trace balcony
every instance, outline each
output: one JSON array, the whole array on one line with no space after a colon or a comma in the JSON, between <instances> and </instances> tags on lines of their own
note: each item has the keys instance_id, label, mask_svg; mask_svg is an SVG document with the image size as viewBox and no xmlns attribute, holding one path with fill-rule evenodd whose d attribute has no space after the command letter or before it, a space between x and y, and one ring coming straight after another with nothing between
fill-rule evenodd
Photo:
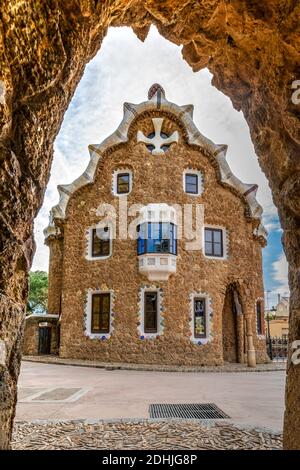
<instances>
[{"instance_id":1,"label":"balcony","mask_svg":"<svg viewBox=\"0 0 300 470\"><path fill-rule=\"evenodd\" d=\"M139 271L148 277L148 279L157 281L164 280L168 280L170 274L176 273L177 247L177 227L175 223L175 214L174 209L165 204L152 204L150 210L148 206L141 211L141 222L137 228L138 233L137 246L137 252L139 259ZM163 222L160 220L163 215Z\"/></svg>"},{"instance_id":2,"label":"balcony","mask_svg":"<svg viewBox=\"0 0 300 470\"><path fill-rule=\"evenodd\" d=\"M154 254L156 255L149 254L139 255L139 271L143 274L147 275L148 279L152 281L167 281L170 275L176 273L176 256L169 254Z\"/></svg>"}]
</instances>

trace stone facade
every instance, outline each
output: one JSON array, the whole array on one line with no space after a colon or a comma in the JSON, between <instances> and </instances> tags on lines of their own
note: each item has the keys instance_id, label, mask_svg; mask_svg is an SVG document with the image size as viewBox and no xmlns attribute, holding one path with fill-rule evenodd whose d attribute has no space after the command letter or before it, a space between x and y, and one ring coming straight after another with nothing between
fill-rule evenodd
<instances>
[{"instance_id":1,"label":"stone facade","mask_svg":"<svg viewBox=\"0 0 300 470\"><path fill-rule=\"evenodd\" d=\"M22 336L28 289L28 275L34 251L33 232L33 220L41 204L48 179L53 155L53 143L65 113L86 65L98 51L110 26L130 26L140 40L144 41L151 25L155 25L162 36L175 44L183 46L183 57L195 72L207 66L212 76L212 84L228 97L235 108L243 112L260 165L268 180L279 215L283 232L282 240L289 265L289 282L291 295L289 329L289 355L287 371L286 404L284 431L284 448L300 449L300 367L292 361L293 346L300 338L300 287L299 279L300 257L300 224L299 101L299 2L232 2L210 1L164 2L149 0L145 2L111 2L71 1L53 4L38 0L33 3L2 0L1 5L3 24L1 31L2 46L0 55L1 67L0 96L1 147L0 188L2 206L1 210L0 289L0 349L1 353L0 434L0 448L9 448L17 396L17 382L20 366Z\"/></svg>"},{"instance_id":2,"label":"stone facade","mask_svg":"<svg viewBox=\"0 0 300 470\"><path fill-rule=\"evenodd\" d=\"M262 263L261 249L265 243L266 233L261 223L261 209L254 197L256 185L245 185L231 173L225 158L227 146L217 146L200 134L192 120L192 106L180 107L167 101L161 88L155 86L148 101L139 105L124 104L124 119L116 132L101 145L90 146L91 162L84 175L70 185L60 187L60 204L52 209L49 227L45 231L46 241L50 248L49 293L49 311L61 314L60 356L116 362L206 365L222 364L224 360L255 363L254 350L257 362L267 362L264 337L256 334L256 301L263 296ZM185 239L178 239L176 270L167 280L150 281L139 269L136 240L115 238L112 242L112 254L105 259L93 260L88 257L88 247L91 227L96 227L101 218L97 213L100 203L105 203L115 210L117 227L120 215L119 207L125 199L113 194L114 174L121 169L129 170L132 176L132 187L127 199L128 208L136 203L145 206L156 202L170 205L199 204L204 205L204 225L223 229L224 256L220 259L205 256L202 246L188 251ZM111 296L111 322L109 335L94 335L90 333L90 295L97 292L109 292ZM140 330L144 290L156 290L160 293L159 306L159 332L149 337ZM162 119L162 133L168 136L178 136L165 153L152 154L139 137L153 134L153 119ZM193 299L196 295L206 299L206 334L204 338L193 338ZM195 196L184 192L183 177L186 170L201 173L202 193ZM127 218L130 224L135 215ZM236 305L232 313L234 300Z\"/></svg>"},{"instance_id":3,"label":"stone facade","mask_svg":"<svg viewBox=\"0 0 300 470\"><path fill-rule=\"evenodd\" d=\"M274 311L267 312L271 316L271 320L269 320L269 325L270 335L273 337L287 337L289 332L289 298L284 296L281 297L278 293L278 303Z\"/></svg>"},{"instance_id":4,"label":"stone facade","mask_svg":"<svg viewBox=\"0 0 300 470\"><path fill-rule=\"evenodd\" d=\"M51 330L50 337L51 339L49 347L49 354L57 354L59 346L59 331L58 316L54 315L36 315L34 314L27 317L25 323L25 328L22 349L23 355L36 355L40 353L40 343L39 345L40 328L48 328Z\"/></svg>"}]
</instances>

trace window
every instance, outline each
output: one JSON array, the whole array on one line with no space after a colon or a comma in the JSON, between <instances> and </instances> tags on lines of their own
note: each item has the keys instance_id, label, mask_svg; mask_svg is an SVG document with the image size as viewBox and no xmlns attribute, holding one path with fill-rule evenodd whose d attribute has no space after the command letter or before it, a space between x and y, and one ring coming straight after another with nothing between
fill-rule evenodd
<instances>
[{"instance_id":1,"label":"window","mask_svg":"<svg viewBox=\"0 0 300 470\"><path fill-rule=\"evenodd\" d=\"M201 338L206 337L206 303L205 298L194 298L194 337L197 338Z\"/></svg>"},{"instance_id":2,"label":"window","mask_svg":"<svg viewBox=\"0 0 300 470\"><path fill-rule=\"evenodd\" d=\"M264 321L262 307L262 303L259 299L256 303L256 312L257 330L257 334L259 335L263 335L264 333Z\"/></svg>"},{"instance_id":3,"label":"window","mask_svg":"<svg viewBox=\"0 0 300 470\"><path fill-rule=\"evenodd\" d=\"M121 197L130 193L132 189L132 173L131 169L125 168L122 168L114 170L113 175L113 180L112 191L115 196L119 196Z\"/></svg>"},{"instance_id":4,"label":"window","mask_svg":"<svg viewBox=\"0 0 300 470\"><path fill-rule=\"evenodd\" d=\"M117 194L128 194L130 191L130 174L128 173L118 173L117 176Z\"/></svg>"},{"instance_id":5,"label":"window","mask_svg":"<svg viewBox=\"0 0 300 470\"><path fill-rule=\"evenodd\" d=\"M203 173L199 170L191 168L188 168L183 171L183 190L188 194L192 196L198 196L202 194L203 190Z\"/></svg>"},{"instance_id":6,"label":"window","mask_svg":"<svg viewBox=\"0 0 300 470\"><path fill-rule=\"evenodd\" d=\"M198 182L199 177L198 174L189 173L185 173L185 191L186 193L195 194L197 195L198 193L199 180Z\"/></svg>"},{"instance_id":7,"label":"window","mask_svg":"<svg viewBox=\"0 0 300 470\"><path fill-rule=\"evenodd\" d=\"M110 231L108 227L103 227L105 228L96 228L92 229L92 233L91 256L94 257L105 257L110 255L110 242L111 244L110 235Z\"/></svg>"},{"instance_id":8,"label":"window","mask_svg":"<svg viewBox=\"0 0 300 470\"><path fill-rule=\"evenodd\" d=\"M223 257L223 230L221 229L205 228L205 255L208 256L219 257Z\"/></svg>"},{"instance_id":9,"label":"window","mask_svg":"<svg viewBox=\"0 0 300 470\"><path fill-rule=\"evenodd\" d=\"M139 305L139 321L137 327L137 329L140 339L145 340L150 339L154 339L158 336L162 335L164 327L161 321L162 299L162 289L152 286L150 287L144 286L140 288Z\"/></svg>"},{"instance_id":10,"label":"window","mask_svg":"<svg viewBox=\"0 0 300 470\"><path fill-rule=\"evenodd\" d=\"M92 299L91 332L94 333L105 334L109 333L110 329L110 293L100 293L98 294L93 294Z\"/></svg>"},{"instance_id":11,"label":"window","mask_svg":"<svg viewBox=\"0 0 300 470\"><path fill-rule=\"evenodd\" d=\"M177 228L175 224L167 222L145 222L137 227L138 235L137 251L139 256L146 253L167 253L177 255Z\"/></svg>"},{"instance_id":12,"label":"window","mask_svg":"<svg viewBox=\"0 0 300 470\"><path fill-rule=\"evenodd\" d=\"M157 320L158 314L157 310L158 306L158 293L156 292L145 292L144 295L144 332L147 333L157 333Z\"/></svg>"}]
</instances>

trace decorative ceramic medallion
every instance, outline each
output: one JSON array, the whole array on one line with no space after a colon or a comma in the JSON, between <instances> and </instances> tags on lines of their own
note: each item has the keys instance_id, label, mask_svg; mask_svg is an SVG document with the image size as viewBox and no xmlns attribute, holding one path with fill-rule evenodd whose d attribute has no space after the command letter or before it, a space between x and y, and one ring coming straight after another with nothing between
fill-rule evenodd
<instances>
[{"instance_id":1,"label":"decorative ceramic medallion","mask_svg":"<svg viewBox=\"0 0 300 470\"><path fill-rule=\"evenodd\" d=\"M179 136L178 131L175 131L169 136L162 132L162 125L165 118L152 118L153 125L154 131L146 137L141 130L137 132L137 142L141 142L145 143L148 150L154 155L160 155L167 151L172 143L178 143Z\"/></svg>"}]
</instances>

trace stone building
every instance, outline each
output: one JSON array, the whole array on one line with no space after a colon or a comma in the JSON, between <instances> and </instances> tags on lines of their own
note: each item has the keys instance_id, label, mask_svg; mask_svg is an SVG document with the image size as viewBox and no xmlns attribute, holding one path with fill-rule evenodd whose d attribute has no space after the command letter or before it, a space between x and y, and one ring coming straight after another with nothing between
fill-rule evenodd
<instances>
[{"instance_id":1,"label":"stone building","mask_svg":"<svg viewBox=\"0 0 300 470\"><path fill-rule=\"evenodd\" d=\"M49 226L45 230L45 240L50 249L48 314L60 315L60 356L118 362L205 365L216 365L225 362L247 362L250 366L267 361L263 312L262 248L266 242L267 234L261 222L262 210L255 197L257 185L243 183L233 175L226 161L227 146L215 144L200 133L193 122L193 105L180 106L168 101L161 86L155 84L149 89L148 100L137 105L125 103L123 120L116 131L99 145L89 145L90 161L85 172L71 184L59 186L60 203L51 209ZM189 226L190 214L196 214Z\"/></svg>"},{"instance_id":2,"label":"stone building","mask_svg":"<svg viewBox=\"0 0 300 470\"><path fill-rule=\"evenodd\" d=\"M59 347L59 314L32 314L26 317L25 324L24 338L22 348L23 354L28 355L57 354Z\"/></svg>"},{"instance_id":3,"label":"stone building","mask_svg":"<svg viewBox=\"0 0 300 470\"><path fill-rule=\"evenodd\" d=\"M269 312L273 317L269 322L270 337L286 338L288 337L289 327L289 297L284 296L280 296L278 293L278 302L276 306L274 311Z\"/></svg>"}]
</instances>

